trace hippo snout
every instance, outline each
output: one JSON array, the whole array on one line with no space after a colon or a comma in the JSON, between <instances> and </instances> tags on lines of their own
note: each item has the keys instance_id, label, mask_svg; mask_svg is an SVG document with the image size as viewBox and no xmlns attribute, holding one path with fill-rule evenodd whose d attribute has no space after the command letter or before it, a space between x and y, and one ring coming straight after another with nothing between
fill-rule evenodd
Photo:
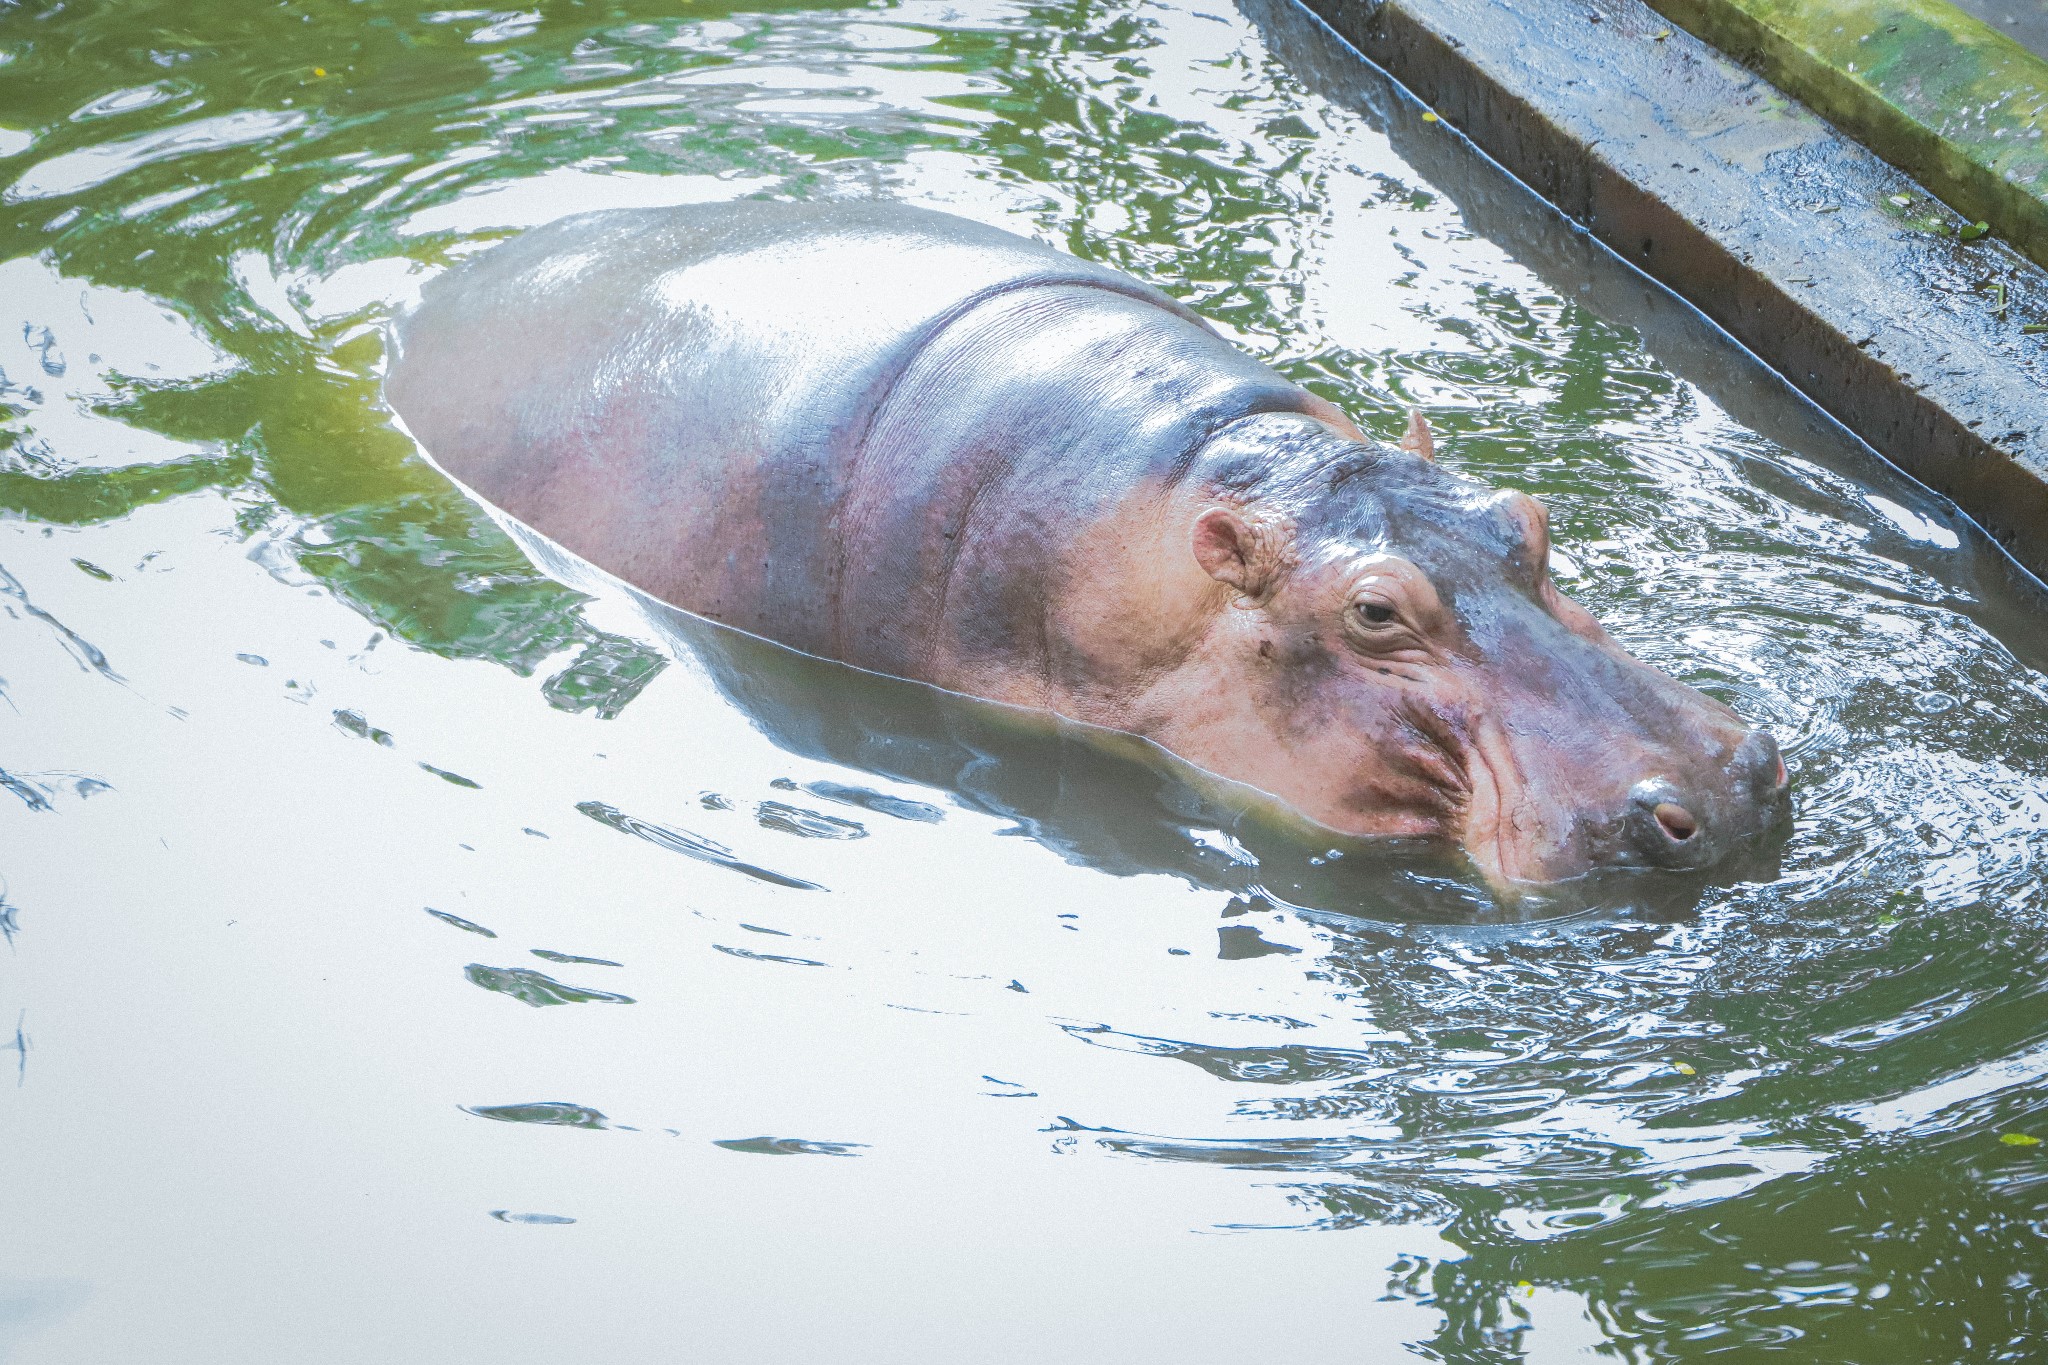
<instances>
[{"instance_id":1,"label":"hippo snout","mask_svg":"<svg viewBox=\"0 0 2048 1365\"><path fill-rule=\"evenodd\" d=\"M1642 779L1629 790L1623 821L1627 842L1620 861L1672 869L1699 869L1720 860L1737 844L1760 835L1782 817L1788 804L1789 779L1775 740L1767 731L1755 730L1737 746L1725 768L1713 780L1688 783L1662 775Z\"/></svg>"}]
</instances>

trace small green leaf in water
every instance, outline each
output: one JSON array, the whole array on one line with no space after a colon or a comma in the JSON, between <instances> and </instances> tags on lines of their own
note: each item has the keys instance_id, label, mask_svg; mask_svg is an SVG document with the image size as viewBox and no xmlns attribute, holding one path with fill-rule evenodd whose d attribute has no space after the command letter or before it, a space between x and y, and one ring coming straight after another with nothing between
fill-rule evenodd
<instances>
[{"instance_id":1,"label":"small green leaf in water","mask_svg":"<svg viewBox=\"0 0 2048 1365\"><path fill-rule=\"evenodd\" d=\"M1672 30L1668 28L1664 28L1657 31L1653 36L1653 40L1659 42L1667 41L1672 35Z\"/></svg>"},{"instance_id":2,"label":"small green leaf in water","mask_svg":"<svg viewBox=\"0 0 2048 1365\"><path fill-rule=\"evenodd\" d=\"M481 789L481 784L464 776L436 767L422 761L417 765L422 769L456 786L471 789Z\"/></svg>"},{"instance_id":3,"label":"small green leaf in water","mask_svg":"<svg viewBox=\"0 0 2048 1365\"><path fill-rule=\"evenodd\" d=\"M2020 328L2021 334L2034 335L2048 333L2048 323L2033 323L2024 325Z\"/></svg>"},{"instance_id":4,"label":"small green leaf in water","mask_svg":"<svg viewBox=\"0 0 2048 1365\"><path fill-rule=\"evenodd\" d=\"M1958 238L1965 242L1975 241L1989 233L1990 225L1984 221L1977 221L1960 226L1958 230Z\"/></svg>"},{"instance_id":5,"label":"small green leaf in water","mask_svg":"<svg viewBox=\"0 0 2048 1365\"><path fill-rule=\"evenodd\" d=\"M373 726L358 712L351 710L338 710L333 713L333 722L336 727L346 732L371 741L383 747L393 747L394 741L389 732Z\"/></svg>"},{"instance_id":6,"label":"small green leaf in water","mask_svg":"<svg viewBox=\"0 0 2048 1365\"><path fill-rule=\"evenodd\" d=\"M81 558L74 558L72 562L74 566L90 576L103 581L113 581L113 575L108 571Z\"/></svg>"},{"instance_id":7,"label":"small green leaf in water","mask_svg":"<svg viewBox=\"0 0 2048 1365\"><path fill-rule=\"evenodd\" d=\"M1913 203L1912 196L1905 194L1894 194L1887 197L1887 201L1898 208L1910 208Z\"/></svg>"},{"instance_id":8,"label":"small green leaf in water","mask_svg":"<svg viewBox=\"0 0 2048 1365\"><path fill-rule=\"evenodd\" d=\"M2015 1132L2008 1132L1999 1135L1999 1142L2004 1145L2015 1147L2033 1147L2041 1145L2042 1139L2030 1134Z\"/></svg>"}]
</instances>

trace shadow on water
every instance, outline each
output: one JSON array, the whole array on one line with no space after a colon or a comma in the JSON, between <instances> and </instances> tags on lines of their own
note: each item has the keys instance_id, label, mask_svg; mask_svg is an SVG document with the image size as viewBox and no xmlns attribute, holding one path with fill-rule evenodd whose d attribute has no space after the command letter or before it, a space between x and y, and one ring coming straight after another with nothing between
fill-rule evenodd
<instances>
[{"instance_id":1,"label":"shadow on water","mask_svg":"<svg viewBox=\"0 0 2048 1365\"><path fill-rule=\"evenodd\" d=\"M1458 854L1417 841L1361 841L1308 822L1270 796L1194 767L1142 738L1031 709L984 700L818 658L677 608L624 583L514 519L491 514L531 561L574 590L628 600L649 631L681 659L694 661L725 697L778 747L794 754L945 792L969 807L1014 823L1014 832L1052 848L1068 861L1114 875L1166 874L1262 904L1322 915L1458 925L1513 925L1623 907L1650 919L1683 916L1711 886L1775 877L1779 845L1774 840L1706 875L1623 871L1503 899L1474 881Z\"/></svg>"}]
</instances>

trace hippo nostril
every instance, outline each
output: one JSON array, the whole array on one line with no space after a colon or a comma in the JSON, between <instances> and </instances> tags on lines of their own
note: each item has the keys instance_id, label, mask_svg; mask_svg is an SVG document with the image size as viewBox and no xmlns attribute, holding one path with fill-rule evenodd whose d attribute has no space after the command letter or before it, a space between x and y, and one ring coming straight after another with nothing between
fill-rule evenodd
<instances>
[{"instance_id":1,"label":"hippo nostril","mask_svg":"<svg viewBox=\"0 0 2048 1365\"><path fill-rule=\"evenodd\" d=\"M1660 827L1674 841L1683 842L1691 838L1697 832L1698 824L1694 816L1682 806L1669 801L1658 804L1652 812Z\"/></svg>"}]
</instances>

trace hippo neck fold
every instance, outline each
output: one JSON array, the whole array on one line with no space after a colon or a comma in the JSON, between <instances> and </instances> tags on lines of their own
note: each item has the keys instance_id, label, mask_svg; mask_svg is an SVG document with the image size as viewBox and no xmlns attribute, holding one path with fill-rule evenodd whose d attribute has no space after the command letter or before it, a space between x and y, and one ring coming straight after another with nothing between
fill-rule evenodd
<instances>
[{"instance_id":1,"label":"hippo neck fold","mask_svg":"<svg viewBox=\"0 0 2048 1365\"><path fill-rule=\"evenodd\" d=\"M884 671L949 680L957 672L1058 675L1061 635L1046 609L1097 574L1095 531L1109 510L1160 497L1186 481L1216 432L1258 413L1335 414L1329 406L1214 336L1143 299L1069 284L1034 284L985 299L924 339L872 416L838 520L838 655Z\"/></svg>"}]
</instances>

